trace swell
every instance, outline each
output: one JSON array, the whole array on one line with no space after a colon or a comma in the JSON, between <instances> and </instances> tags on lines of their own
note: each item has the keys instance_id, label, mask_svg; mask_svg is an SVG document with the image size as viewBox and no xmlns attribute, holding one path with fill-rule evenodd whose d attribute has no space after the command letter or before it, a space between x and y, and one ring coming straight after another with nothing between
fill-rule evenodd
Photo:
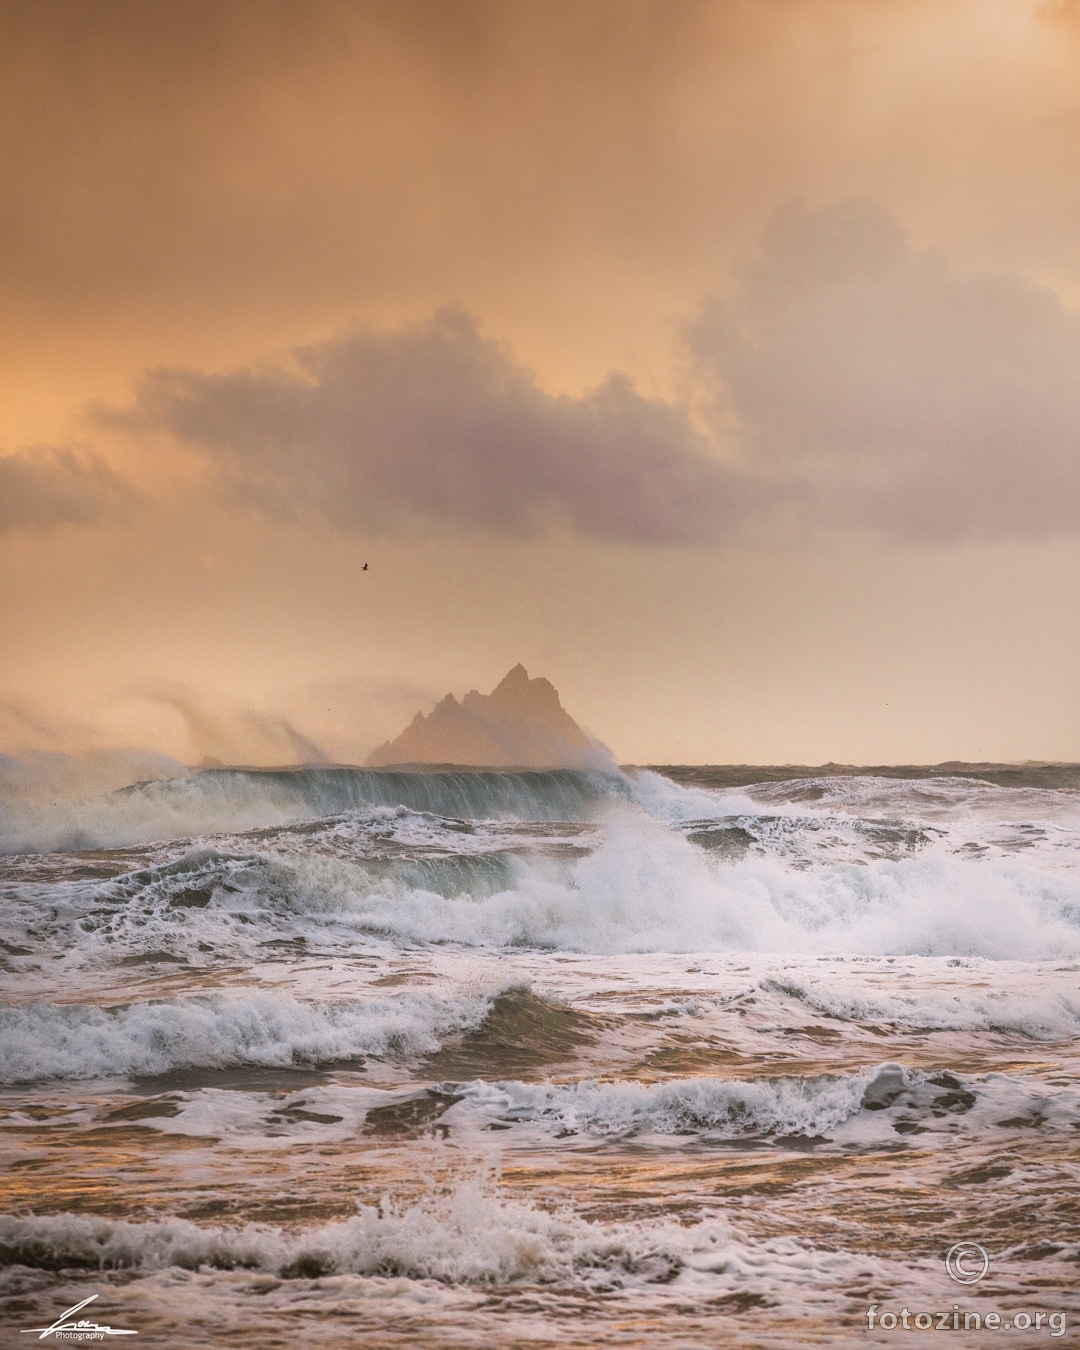
<instances>
[{"instance_id":1,"label":"swell","mask_svg":"<svg viewBox=\"0 0 1080 1350\"><path fill-rule=\"evenodd\" d=\"M592 818L600 802L631 797L631 781L620 773L577 770L417 772L329 767L285 769L214 769L172 779L138 783L89 800L43 802L8 798L0 804L0 852L9 853L112 848L160 840L248 830L373 808L400 807L450 818L494 820L577 821Z\"/></svg>"},{"instance_id":2,"label":"swell","mask_svg":"<svg viewBox=\"0 0 1080 1350\"><path fill-rule=\"evenodd\" d=\"M949 761L931 765L889 765L863 766L832 763L814 766L794 765L649 765L651 770L683 785L716 789L728 789L772 783L781 784L802 780L818 780L832 778L880 778L905 782L935 779L965 779L1006 788L1027 788L1080 791L1080 763L1005 763Z\"/></svg>"},{"instance_id":3,"label":"swell","mask_svg":"<svg viewBox=\"0 0 1080 1350\"><path fill-rule=\"evenodd\" d=\"M452 770L436 771L372 770L348 767L269 770L210 770L196 776L196 780L209 780L227 796L254 787L270 794L281 794L318 816L375 806L399 806L436 815L472 819L576 820L602 798L628 794L624 781L619 775L583 770L491 771Z\"/></svg>"},{"instance_id":4,"label":"swell","mask_svg":"<svg viewBox=\"0 0 1080 1350\"><path fill-rule=\"evenodd\" d=\"M355 1063L365 1057L400 1058L435 1053L445 1038L478 1027L491 1009L491 996L444 998L412 991L394 998L371 1000L303 1001L282 993L257 993L230 997L215 995L105 1007L88 1004L42 1002L0 1006L0 1083L28 1083L56 1078L157 1077L179 1069L244 1066L285 1069L337 1063Z\"/></svg>"}]
</instances>

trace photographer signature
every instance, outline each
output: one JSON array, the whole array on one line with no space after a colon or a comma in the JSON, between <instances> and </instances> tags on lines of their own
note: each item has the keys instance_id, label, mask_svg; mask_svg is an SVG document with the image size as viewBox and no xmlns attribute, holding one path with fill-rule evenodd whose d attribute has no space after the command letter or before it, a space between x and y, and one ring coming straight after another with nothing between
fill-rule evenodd
<instances>
[{"instance_id":1,"label":"photographer signature","mask_svg":"<svg viewBox=\"0 0 1080 1350\"><path fill-rule=\"evenodd\" d=\"M106 1324L98 1324L84 1319L68 1320L97 1298L98 1294L93 1294L67 1310L50 1327L23 1329L20 1334L29 1334L38 1333L38 1339L44 1339L50 1335L57 1336L62 1334L64 1339L100 1339L105 1336L124 1335L138 1335L137 1331L112 1328Z\"/></svg>"}]
</instances>

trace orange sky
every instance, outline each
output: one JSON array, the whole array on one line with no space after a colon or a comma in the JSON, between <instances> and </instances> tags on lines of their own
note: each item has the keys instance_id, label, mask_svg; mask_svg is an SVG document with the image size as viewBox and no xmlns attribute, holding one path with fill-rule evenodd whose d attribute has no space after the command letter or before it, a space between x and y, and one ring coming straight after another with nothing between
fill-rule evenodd
<instances>
[{"instance_id":1,"label":"orange sky","mask_svg":"<svg viewBox=\"0 0 1080 1350\"><path fill-rule=\"evenodd\" d=\"M446 690L488 689L518 660L555 681L569 710L627 761L1080 759L1075 675L1080 659L1080 9L1026 0L361 0L338 3L57 0L44 7L0 2L0 631L0 750L142 744L179 756L281 762L310 740L334 757L356 759Z\"/></svg>"}]
</instances>

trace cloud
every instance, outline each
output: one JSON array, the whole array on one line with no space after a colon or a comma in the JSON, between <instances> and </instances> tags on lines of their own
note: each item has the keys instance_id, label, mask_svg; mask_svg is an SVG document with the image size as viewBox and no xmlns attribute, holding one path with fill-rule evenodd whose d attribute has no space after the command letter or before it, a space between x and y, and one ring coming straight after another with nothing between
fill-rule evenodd
<instances>
[{"instance_id":1,"label":"cloud","mask_svg":"<svg viewBox=\"0 0 1080 1350\"><path fill-rule=\"evenodd\" d=\"M100 460L60 448L36 447L22 452L0 454L0 533L43 529L62 524L97 524L111 518L133 495L132 490Z\"/></svg>"},{"instance_id":2,"label":"cloud","mask_svg":"<svg viewBox=\"0 0 1080 1350\"><path fill-rule=\"evenodd\" d=\"M432 526L521 537L558 525L595 538L650 543L713 541L728 529L738 511L737 483L693 426L685 408L641 396L627 378L616 373L582 398L548 394L505 347L481 335L474 319L461 308L445 308L430 320L394 330L368 328L295 352L295 368L267 367L214 375L176 369L160 369L141 378L132 409L98 416L131 429L161 431L209 453L232 493L287 515L317 513L345 529L380 533Z\"/></svg>"},{"instance_id":3,"label":"cloud","mask_svg":"<svg viewBox=\"0 0 1080 1350\"><path fill-rule=\"evenodd\" d=\"M462 308L443 308L430 320L395 329L369 327L293 352L291 363L210 374L168 367L141 378L132 407L97 414L105 423L169 435L206 453L227 493L288 518L327 520L348 531L391 534L431 528L522 537L559 527L596 539L643 544L708 544L724 539L751 520L789 528L867 528L910 539L1035 538L1080 531L1080 320L1055 293L1016 273L959 272L941 252L914 250L900 222L874 201L858 199L816 209L796 201L771 217L756 252L734 267L726 291L707 300L682 332L691 383L704 392L705 436L683 404L645 397L619 372L581 397L551 394Z\"/></svg>"},{"instance_id":4,"label":"cloud","mask_svg":"<svg viewBox=\"0 0 1080 1350\"><path fill-rule=\"evenodd\" d=\"M912 538L1033 537L1080 530L1080 315L1067 311L1056 294L1018 274L960 273L939 252L913 250L899 222L873 201L852 200L816 211L800 201L779 210L765 230L758 253L737 268L730 291L707 302L685 332L693 370L709 390L712 416L737 440L742 470L766 500L821 524L869 526Z\"/></svg>"}]
</instances>

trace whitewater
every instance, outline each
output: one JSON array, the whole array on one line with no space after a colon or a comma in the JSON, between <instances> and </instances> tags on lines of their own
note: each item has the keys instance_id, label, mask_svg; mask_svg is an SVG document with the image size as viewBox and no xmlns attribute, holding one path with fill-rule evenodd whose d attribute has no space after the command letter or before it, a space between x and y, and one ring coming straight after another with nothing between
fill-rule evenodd
<instances>
[{"instance_id":1,"label":"whitewater","mask_svg":"<svg viewBox=\"0 0 1080 1350\"><path fill-rule=\"evenodd\" d=\"M867 1307L1045 1310L1080 1326L1080 771L1063 767L808 772L724 769L573 771L364 770L346 767L186 770L161 762L147 779L91 790L48 765L0 762L0 1126L6 1165L0 1215L0 1299L6 1328L40 1327L93 1293L103 1319L153 1345L707 1346L889 1345L902 1332L868 1326ZM989 1252L990 1275L969 1288L950 1280L944 1255L965 1240ZM1002 1336L1015 1346L1047 1341L1021 1321Z\"/></svg>"}]
</instances>

